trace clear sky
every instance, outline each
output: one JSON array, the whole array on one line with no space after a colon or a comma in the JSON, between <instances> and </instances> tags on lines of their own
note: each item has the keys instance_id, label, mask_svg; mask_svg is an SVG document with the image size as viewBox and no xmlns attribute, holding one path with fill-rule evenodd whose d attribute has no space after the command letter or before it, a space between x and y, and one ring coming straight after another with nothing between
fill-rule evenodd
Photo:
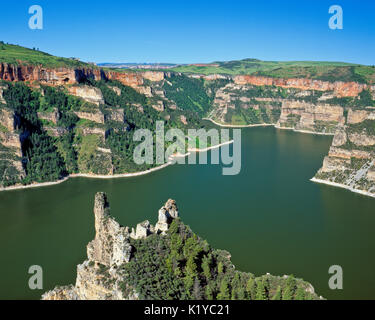
<instances>
[{"instance_id":1,"label":"clear sky","mask_svg":"<svg viewBox=\"0 0 375 320\"><path fill-rule=\"evenodd\" d=\"M85 61L104 62L166 62L181 63L206 62L252 58L267 60L319 60L352 62L375 65L375 0L321 0L279 1L251 0L243 1L235 0L217 1L199 0L150 1L140 0L102 0L62 0L1 0L0 40L29 47L36 47L51 54L67 57L78 57ZM42 5L44 16L44 30L31 30L28 26L29 17L28 8L35 4ZM329 7L336 4L343 6L344 30L332 30L328 28Z\"/></svg>"}]
</instances>

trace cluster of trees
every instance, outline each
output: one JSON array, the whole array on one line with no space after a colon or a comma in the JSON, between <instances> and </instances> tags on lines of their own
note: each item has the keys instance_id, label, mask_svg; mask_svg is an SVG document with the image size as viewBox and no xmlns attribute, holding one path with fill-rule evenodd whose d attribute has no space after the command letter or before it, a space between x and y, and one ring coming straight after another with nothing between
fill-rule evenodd
<instances>
[{"instance_id":1,"label":"cluster of trees","mask_svg":"<svg viewBox=\"0 0 375 320\"><path fill-rule=\"evenodd\" d=\"M169 81L165 83L163 87L165 94L167 98L174 101L178 106L180 108L184 110L190 110L194 111L200 115L205 115L211 107L212 103L212 98L209 97L206 91L204 84L204 80L198 79L190 78L184 75L173 75L166 79ZM172 85L168 84L171 83Z\"/></svg>"},{"instance_id":2,"label":"cluster of trees","mask_svg":"<svg viewBox=\"0 0 375 320\"><path fill-rule=\"evenodd\" d=\"M78 158L77 151L74 147L77 141L77 137L74 129L79 119L73 111L79 111L83 102L76 97L68 95L60 88L55 88L46 86L42 88L44 92L44 96L42 97L39 110L42 111L50 111L56 108L59 114L59 118L57 125L67 130L67 133L58 138L54 141L57 146L59 151L65 162L66 173L76 173L78 170Z\"/></svg>"},{"instance_id":3,"label":"cluster of trees","mask_svg":"<svg viewBox=\"0 0 375 320\"><path fill-rule=\"evenodd\" d=\"M23 137L22 144L22 149L24 157L23 162L25 163L26 177L22 182L26 184L35 181L39 182L50 181L63 177L66 173L66 169L65 164L61 156L58 152L53 140L42 128L41 124L38 118L37 113L40 107L40 93L32 90L23 83L8 84L8 89L4 91L3 95L8 107L14 110L18 121L18 128L21 132Z\"/></svg>"},{"instance_id":4,"label":"cluster of trees","mask_svg":"<svg viewBox=\"0 0 375 320\"><path fill-rule=\"evenodd\" d=\"M296 279L292 276L285 278L276 277L269 275L257 277L250 273L236 271L229 259L226 251L212 249L207 242L201 239L192 232L190 228L183 224L179 219L174 219L166 236L152 235L144 239L131 241L136 250L130 262L122 266L125 276L124 281L134 287L143 299L214 299L225 300L229 299L240 300L260 300L271 299L275 300L316 299L316 295L307 291L307 284L301 280Z\"/></svg>"}]
</instances>

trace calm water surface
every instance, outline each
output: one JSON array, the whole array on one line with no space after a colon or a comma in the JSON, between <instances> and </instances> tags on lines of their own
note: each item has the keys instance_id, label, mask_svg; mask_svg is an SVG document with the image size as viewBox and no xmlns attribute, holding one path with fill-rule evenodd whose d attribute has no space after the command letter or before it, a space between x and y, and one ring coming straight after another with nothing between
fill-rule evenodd
<instances>
[{"instance_id":1,"label":"calm water surface","mask_svg":"<svg viewBox=\"0 0 375 320\"><path fill-rule=\"evenodd\" d=\"M148 218L154 225L157 219L157 211L169 197L177 200L183 221L214 247L225 249L231 252L233 262L238 269L259 275L268 272L279 275L293 274L312 283L318 293L329 299L346 298L375 299L375 200L343 190L313 183L309 180L319 168L333 138L282 131L270 128L248 128L242 130L242 170L238 176L222 176L220 165L175 165L142 177L105 180L76 178L55 186L0 193L0 277L0 299L39 299L41 293L58 285L75 283L76 265L86 259L86 245L94 236L93 199L97 191L108 192L113 214L121 224L131 226ZM344 272L344 290L334 292L328 288L328 267L335 264L342 265ZM32 265L41 265L44 272L44 290L31 291L28 287L28 268Z\"/></svg>"}]
</instances>

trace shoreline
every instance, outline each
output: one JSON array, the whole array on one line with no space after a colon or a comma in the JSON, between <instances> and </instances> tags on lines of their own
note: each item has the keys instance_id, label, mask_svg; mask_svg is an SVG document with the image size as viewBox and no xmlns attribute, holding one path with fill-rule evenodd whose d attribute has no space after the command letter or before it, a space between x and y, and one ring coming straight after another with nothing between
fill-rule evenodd
<instances>
[{"instance_id":1,"label":"shoreline","mask_svg":"<svg viewBox=\"0 0 375 320\"><path fill-rule=\"evenodd\" d=\"M362 195L367 196L374 198L375 198L375 194L365 191L357 189L352 188L349 186L342 184L333 182L326 180L318 179L313 177L313 178L310 179L310 181L321 184L329 185L331 186L340 188L345 189L354 193L357 193Z\"/></svg>"},{"instance_id":2,"label":"shoreline","mask_svg":"<svg viewBox=\"0 0 375 320\"><path fill-rule=\"evenodd\" d=\"M117 174L111 175L100 175L87 173L83 173L71 174L59 180L55 181L46 182L29 184L30 185L17 185L6 187L0 188L0 192L5 191L9 191L26 189L44 187L56 185L60 184L72 178L77 178L81 177L85 178L102 179L107 179L126 178L140 176L148 174L165 168L175 163L174 158L188 157L192 152L205 152L214 149L219 148L225 145L233 143L233 139L219 144L214 146L209 147L202 149L188 149L186 154L178 154L172 155L166 163L156 167L147 170L130 173Z\"/></svg>"},{"instance_id":3,"label":"shoreline","mask_svg":"<svg viewBox=\"0 0 375 320\"><path fill-rule=\"evenodd\" d=\"M221 124L217 122L212 119L208 118L202 118L202 120L206 120L211 122L221 127L238 128L258 127L271 126L275 126L275 124L268 124L264 123L260 124L240 125L222 124Z\"/></svg>"},{"instance_id":4,"label":"shoreline","mask_svg":"<svg viewBox=\"0 0 375 320\"><path fill-rule=\"evenodd\" d=\"M316 135L333 136L334 136L334 133L329 133L317 132L306 130L300 130L290 127L281 127L276 124L273 126L277 129L284 130L289 130L294 132L310 134Z\"/></svg>"},{"instance_id":5,"label":"shoreline","mask_svg":"<svg viewBox=\"0 0 375 320\"><path fill-rule=\"evenodd\" d=\"M315 131L303 130L299 130L292 127L281 127L276 124L272 124L264 123L260 124L240 125L222 124L217 122L212 119L208 118L204 118L201 120L206 120L211 122L221 127L238 128L260 127L272 126L277 129L284 130L289 130L294 132L310 134L316 135L333 136L334 136L334 133L314 132Z\"/></svg>"}]
</instances>

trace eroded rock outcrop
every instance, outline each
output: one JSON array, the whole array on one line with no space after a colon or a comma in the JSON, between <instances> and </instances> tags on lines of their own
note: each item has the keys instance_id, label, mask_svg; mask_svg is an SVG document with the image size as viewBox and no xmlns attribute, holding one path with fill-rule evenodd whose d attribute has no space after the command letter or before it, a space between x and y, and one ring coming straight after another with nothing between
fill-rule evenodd
<instances>
[{"instance_id":1,"label":"eroded rock outcrop","mask_svg":"<svg viewBox=\"0 0 375 320\"><path fill-rule=\"evenodd\" d=\"M101 90L98 88L86 85L81 85L79 86L73 86L68 89L69 93L76 96L80 97L84 100L91 103L98 105L100 104L104 104L104 99Z\"/></svg>"},{"instance_id":2,"label":"eroded rock outcrop","mask_svg":"<svg viewBox=\"0 0 375 320\"><path fill-rule=\"evenodd\" d=\"M129 234L129 228L121 226L114 218L110 216L110 207L105 193L100 192L95 195L94 207L95 227L96 234L94 239L87 246L87 260L77 266L77 277L75 286L67 286L57 287L43 295L41 299L48 300L130 300L138 299L138 295L134 288L124 283L124 276L121 266L127 263L131 260L134 249L130 243L130 236L134 239L143 239L154 233L163 234L167 231L172 220L178 218L178 209L175 201L170 199L166 203L159 211L159 218L155 228L147 220L137 225L136 230Z\"/></svg>"},{"instance_id":3,"label":"eroded rock outcrop","mask_svg":"<svg viewBox=\"0 0 375 320\"><path fill-rule=\"evenodd\" d=\"M74 112L79 118L89 120L100 124L104 124L105 122L105 117L103 113L98 109L93 109L89 111L91 112L81 111L76 111Z\"/></svg>"},{"instance_id":4,"label":"eroded rock outcrop","mask_svg":"<svg viewBox=\"0 0 375 320\"><path fill-rule=\"evenodd\" d=\"M54 108L52 111L48 112L38 112L37 114L39 119L43 119L49 121L53 122L51 123L57 124L57 123L60 118L60 114L57 108Z\"/></svg>"},{"instance_id":5,"label":"eroded rock outcrop","mask_svg":"<svg viewBox=\"0 0 375 320\"><path fill-rule=\"evenodd\" d=\"M95 219L95 228L96 232L95 239L87 245L87 255L89 260L97 262L106 266L118 265L129 261L132 249L128 241L129 235L128 228L121 227L109 214L109 206L106 195L103 193L97 193L95 197L94 211Z\"/></svg>"},{"instance_id":6,"label":"eroded rock outcrop","mask_svg":"<svg viewBox=\"0 0 375 320\"><path fill-rule=\"evenodd\" d=\"M22 151L21 136L16 130L20 120L13 110L4 107L0 107L0 182L0 187L2 187L8 183L13 184L22 180L25 176L25 172L22 161Z\"/></svg>"}]
</instances>

